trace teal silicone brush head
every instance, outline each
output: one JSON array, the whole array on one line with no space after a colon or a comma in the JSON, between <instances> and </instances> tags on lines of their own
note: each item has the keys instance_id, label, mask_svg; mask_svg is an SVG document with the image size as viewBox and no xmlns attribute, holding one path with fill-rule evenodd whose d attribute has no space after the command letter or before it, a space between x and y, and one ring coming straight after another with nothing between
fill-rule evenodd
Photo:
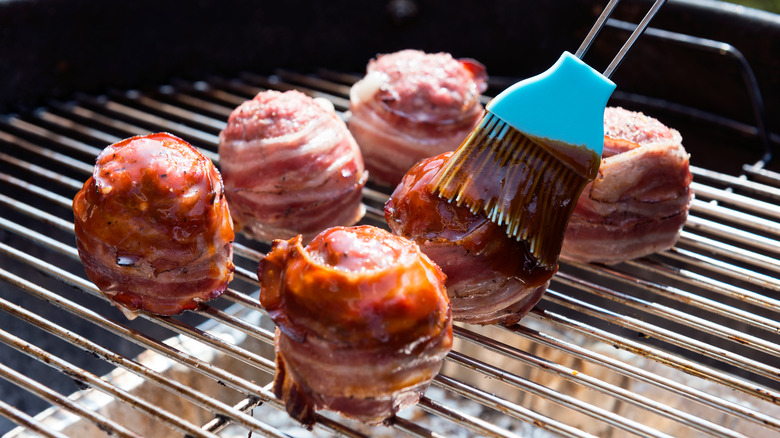
<instances>
[{"instance_id":1,"label":"teal silicone brush head","mask_svg":"<svg viewBox=\"0 0 780 438\"><path fill-rule=\"evenodd\" d=\"M553 66L542 74L519 82L498 95L486 107L487 112L479 126L447 162L438 175L436 189L439 195L459 205L466 205L475 214L484 213L492 222L506 227L508 235L527 242L530 250L542 267L551 268L555 266L562 246L562 238L576 202L585 186L597 173L603 148L604 136L603 121L606 104L615 87L614 83L566 51Z\"/></svg>"},{"instance_id":2,"label":"teal silicone brush head","mask_svg":"<svg viewBox=\"0 0 780 438\"><path fill-rule=\"evenodd\" d=\"M489 102L485 110L494 114L512 127L530 136L587 148L600 156L603 148L603 124L604 110L616 84L568 52L564 52L555 64L542 74L521 81L508 88Z\"/></svg>"},{"instance_id":3,"label":"teal silicone brush head","mask_svg":"<svg viewBox=\"0 0 780 438\"><path fill-rule=\"evenodd\" d=\"M501 93L488 104L483 120L447 161L433 178L430 191L451 202L467 206L474 214L485 214L492 222L505 227L509 236L525 241L541 266L556 267L568 221L586 184L597 175L604 140L603 117L608 100L616 86L609 77L665 0L657 0L604 72L598 72L579 60L619 0L611 0L575 55L565 51L553 66L542 74L518 82Z\"/></svg>"}]
</instances>

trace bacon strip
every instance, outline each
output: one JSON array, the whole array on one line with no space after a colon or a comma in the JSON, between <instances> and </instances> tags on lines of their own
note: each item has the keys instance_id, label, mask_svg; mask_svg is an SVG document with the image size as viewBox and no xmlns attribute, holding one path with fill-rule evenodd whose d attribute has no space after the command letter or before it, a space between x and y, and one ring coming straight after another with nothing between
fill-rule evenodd
<instances>
[{"instance_id":1,"label":"bacon strip","mask_svg":"<svg viewBox=\"0 0 780 438\"><path fill-rule=\"evenodd\" d=\"M586 262L599 262L611 264L644 256L673 247L686 220L693 192L690 186L692 179L689 167L689 155L682 146L682 138L678 132L643 114L619 108L608 108L605 112L605 141L603 157L597 178L585 187L568 225L561 256L565 258Z\"/></svg>"},{"instance_id":2,"label":"bacon strip","mask_svg":"<svg viewBox=\"0 0 780 438\"><path fill-rule=\"evenodd\" d=\"M345 124L335 113L332 106L328 106L297 91L280 92L271 90L262 92L233 111L224 130L220 133L219 156L228 199L236 228L253 238L270 242L277 238L287 239L301 233L307 242L323 229L337 225L353 225L365 214L361 199L362 189L367 179L360 150Z\"/></svg>"}]
</instances>

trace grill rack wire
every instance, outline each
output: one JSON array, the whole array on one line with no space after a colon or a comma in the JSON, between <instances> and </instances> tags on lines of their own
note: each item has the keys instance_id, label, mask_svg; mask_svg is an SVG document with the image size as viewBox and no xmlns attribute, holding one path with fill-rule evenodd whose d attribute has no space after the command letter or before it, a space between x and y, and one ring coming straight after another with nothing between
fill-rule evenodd
<instances>
[{"instance_id":1,"label":"grill rack wire","mask_svg":"<svg viewBox=\"0 0 780 438\"><path fill-rule=\"evenodd\" d=\"M573 436L780 436L780 243L780 174L748 165L740 177L693 166L695 199L677 247L659 254L614 266L564 262L540 304L520 324L510 327L455 326L456 345L423 401L401 413L388 427L368 428L323 411L312 434L350 436L407 434L413 436ZM82 388L69 396L0 361L0 377L50 404L52 408L34 418L19 408L0 400L0 414L20 426L7 436L66 436L54 419L65 417L116 437L149 436L135 426L90 405L98 393L149 422L162 436L223 437L238 429L238 436L308 436L284 421L283 407L268 388L273 375L273 330L257 299L256 264L270 246L236 236L236 277L223 297L181 317L141 316L142 328L120 317L85 277L74 246L71 199L91 173L95 155L106 145L143 132L168 131L188 140L218 164L217 136L234 107L264 89L295 89L330 100L344 117L354 76L326 70L309 76L281 70L271 77L245 73L234 79L213 78L198 82L177 81L153 91L116 91L103 96L80 95L70 102L55 102L29 115L0 118L1 163L0 274L8 292L0 300L2 313L52 335L117 369L102 377L9 331L0 330L1 343L64 374ZM173 398L207 413L200 423L121 384L129 375ZM385 227L382 210L387 188L367 187L363 200L368 212L362 223ZM174 366L218 384L219 391L210 392L167 372ZM106 332L145 351L134 358L113 349ZM19 306L13 298L23 294L43 301L39 306ZM86 336L67 326L71 320L95 326ZM68 315L55 322L41 310L48 305ZM239 365L229 369L214 363L226 357ZM78 302L82 294L92 299L86 305ZM16 274L26 269L35 275Z\"/></svg>"}]
</instances>

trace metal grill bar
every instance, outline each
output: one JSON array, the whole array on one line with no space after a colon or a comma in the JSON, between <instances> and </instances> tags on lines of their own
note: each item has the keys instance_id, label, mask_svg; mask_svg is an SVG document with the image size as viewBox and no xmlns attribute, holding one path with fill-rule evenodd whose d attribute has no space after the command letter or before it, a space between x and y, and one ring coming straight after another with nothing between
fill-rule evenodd
<instances>
[{"instance_id":1,"label":"metal grill bar","mask_svg":"<svg viewBox=\"0 0 780 438\"><path fill-rule=\"evenodd\" d=\"M141 437L124 427L76 403L71 401L65 396L49 389L46 385L40 383L24 375L1 363L0 364L0 374L5 379L28 391L32 392L51 403L62 408L78 414L94 423L102 430L120 437L126 437L139 438Z\"/></svg>"},{"instance_id":2,"label":"metal grill bar","mask_svg":"<svg viewBox=\"0 0 780 438\"><path fill-rule=\"evenodd\" d=\"M599 269L599 273L609 278L618 279L623 282L630 283L645 290L660 294L682 304L693 303L699 308L714 314L733 318L738 321L775 333L780 332L780 325L777 321L724 304L671 286L663 286L627 275L619 271L604 267ZM648 265L631 261L627 265L644 267ZM561 274L573 283L579 280L565 274ZM769 348L773 350L777 348L775 344L770 344ZM644 306L637 299L635 306ZM586 265L571 263L587 269ZM763 343L759 339L756 343ZM712 332L717 332L713 327Z\"/></svg>"},{"instance_id":3,"label":"metal grill bar","mask_svg":"<svg viewBox=\"0 0 780 438\"><path fill-rule=\"evenodd\" d=\"M207 423L202 428L213 433L217 433L229 425L230 421L225 416L217 416L211 421ZM241 412L251 412L251 410L263 404L260 400L254 397L247 397L233 407L234 410ZM270 385L265 386L267 390L271 390Z\"/></svg>"},{"instance_id":4,"label":"metal grill bar","mask_svg":"<svg viewBox=\"0 0 780 438\"><path fill-rule=\"evenodd\" d=\"M698 200L694 200L691 205L691 211L704 215L707 215L725 221L735 222L751 228L755 230L776 235L780 234L780 228L777 223L769 220L746 213L722 207L718 205L703 202Z\"/></svg>"},{"instance_id":5,"label":"metal grill bar","mask_svg":"<svg viewBox=\"0 0 780 438\"><path fill-rule=\"evenodd\" d=\"M167 378L159 373L144 367L136 362L115 353L86 338L75 334L5 300L0 299L0 308L8 313L28 322L114 364L122 367L170 391L175 395L181 396L220 415L227 416L256 432L272 437L284 436L279 432L271 429L263 423L239 410L230 407L182 384ZM82 371L36 348L31 354L46 358L46 363L53 364L64 372L90 386L98 388L120 399L127 399L130 406L142 409L149 414L163 417L163 423L174 425L186 433L195 436L213 436L209 433L204 434L199 427L186 423L164 411L160 411L143 400L134 397L117 388L112 388L96 377ZM0 270L0 274L8 281L28 291L33 291L37 295L51 300L57 298L52 294L31 283L5 271ZM0 339L7 343L12 342L19 346L24 342L17 338L0 334ZM70 306L74 311L89 312L86 310L64 300L57 304L63 307Z\"/></svg>"},{"instance_id":6,"label":"metal grill bar","mask_svg":"<svg viewBox=\"0 0 780 438\"><path fill-rule=\"evenodd\" d=\"M780 173L761 168L754 165L744 165L743 170L745 174L753 178L764 181L767 185L768 184L776 186L780 186Z\"/></svg>"},{"instance_id":7,"label":"metal grill bar","mask_svg":"<svg viewBox=\"0 0 780 438\"><path fill-rule=\"evenodd\" d=\"M7 163L19 168L26 170L38 176L46 178L52 181L67 185L71 188L77 190L83 185L77 181L44 168L16 158L6 154L0 153L0 158ZM10 181L10 176L3 174L3 178L7 181ZM25 186L27 183L23 183Z\"/></svg>"},{"instance_id":8,"label":"metal grill bar","mask_svg":"<svg viewBox=\"0 0 780 438\"><path fill-rule=\"evenodd\" d=\"M665 252L665 255L670 258L684 261L690 263L697 264L701 267L705 267L711 271L716 272L730 274L734 279L752 283L760 287L772 290L776 290L780 287L776 278L745 269L713 259L712 258L680 249L676 249Z\"/></svg>"},{"instance_id":9,"label":"metal grill bar","mask_svg":"<svg viewBox=\"0 0 780 438\"><path fill-rule=\"evenodd\" d=\"M630 340L579 322L555 313L548 312L541 309L536 314L545 318L553 319L556 323L565 325L569 328L591 336L615 347L624 349L684 371L723 384L752 396L774 402L779 399L777 392L759 386L752 382L737 378L689 360L682 359L659 349L649 347ZM602 314L607 317L622 321L626 327L633 327L644 329L666 340L676 337L675 333L652 327L630 318L592 306L559 293L551 289L548 298L551 302L558 303L571 308L588 309L592 315ZM700 347L697 342L690 342L696 347ZM645 334L644 330L639 332Z\"/></svg>"},{"instance_id":10,"label":"metal grill bar","mask_svg":"<svg viewBox=\"0 0 780 438\"><path fill-rule=\"evenodd\" d=\"M4 270L0 270L0 274L6 281L13 282L22 289L41 298L98 326L139 344L150 350L181 363L205 375L232 387L241 392L250 395L259 397L280 407L280 404L268 389L258 386L253 383L215 367L210 364L158 341L147 337L143 334L107 319L52 292L31 284L11 274ZM59 276L62 281L78 287L97 296L101 296L98 290L90 283L60 269L1 244L0 250L14 256L27 259L29 263L40 269L50 271L52 275ZM274 366L264 359L252 365L264 365L265 369L272 371ZM147 368L140 371L143 377L153 380L153 372ZM321 417L319 424L326 426L331 422ZM165 318L147 315L142 316L160 321ZM128 361L116 361L118 366L127 366ZM109 355L104 359L109 360L115 359L114 355ZM209 405L218 405L214 400L209 400ZM341 426L332 429L346 432ZM157 382L165 382L166 378L162 377ZM258 432L262 432L266 425L262 425ZM129 367L130 371L139 370L135 367ZM196 401L203 401L198 397L193 397ZM237 420L231 416L232 422ZM350 436L360 436L358 433ZM93 353L100 354L100 350ZM186 395L187 391L181 394Z\"/></svg>"},{"instance_id":11,"label":"metal grill bar","mask_svg":"<svg viewBox=\"0 0 780 438\"><path fill-rule=\"evenodd\" d=\"M772 199L774 201L780 201L780 187L774 187L761 183L749 180L745 177L737 177L706 169L695 166L691 166L691 171L695 178L699 178L702 181L710 181L719 184L725 185L735 190L742 190L757 197L764 197Z\"/></svg>"},{"instance_id":12,"label":"metal grill bar","mask_svg":"<svg viewBox=\"0 0 780 438\"><path fill-rule=\"evenodd\" d=\"M53 142L66 147L73 151L81 153L89 157L93 157L100 153L101 149L93 147L56 133L37 125L18 118L11 118L6 121L8 126L15 128L28 133L33 134L42 139ZM45 120L45 113L43 112L38 116L43 116L40 120ZM113 141L118 141L118 139Z\"/></svg>"},{"instance_id":13,"label":"metal grill bar","mask_svg":"<svg viewBox=\"0 0 780 438\"><path fill-rule=\"evenodd\" d=\"M236 358L241 360L251 366L264 365L264 369L270 372L274 370L273 364L265 359L233 346L205 333L174 320L150 316L145 317L157 319L158 323L179 333L185 334ZM532 414L520 407L494 397L479 390L450 379L436 382L453 391L456 387L460 393L468 394L473 399L487 404L501 406L503 410L522 419L531 418L535 421L542 421L552 430L567 430L568 428L555 421ZM51 272L62 280L78 286L96 296L100 296L99 292L85 281L77 279L53 266L32 259L25 254L6 247L0 244L0 249L19 258L26 258L27 262L43 270ZM269 343L273 343L273 335L269 332L244 324L222 312L207 308L200 312L210 314L216 320L232 325ZM83 308L79 310L82 317L89 314L88 319L97 320L97 316ZM593 412L593 409L580 404L577 408L584 411ZM641 436L664 436L645 431ZM75 249L71 247L67 254L76 257ZM622 422L612 419L610 422L626 427ZM635 425L628 430L642 430L641 426ZM73 304L68 304L68 310L79 309ZM106 320L95 324L102 326L107 326ZM561 396L553 397L549 391L547 397L562 399ZM49 292L47 301L54 300ZM112 330L119 334L119 330L113 326ZM40 236L37 241L45 241ZM59 301L57 305L63 305L63 301ZM568 403L577 404L575 400ZM25 234L34 234L29 231ZM626 424L632 424L629 420Z\"/></svg>"},{"instance_id":14,"label":"metal grill bar","mask_svg":"<svg viewBox=\"0 0 780 438\"><path fill-rule=\"evenodd\" d=\"M1 400L0 401L0 414L10 419L21 426L41 436L49 438L66 438L68 437L59 432L39 423L32 417Z\"/></svg>"},{"instance_id":15,"label":"metal grill bar","mask_svg":"<svg viewBox=\"0 0 780 438\"><path fill-rule=\"evenodd\" d=\"M652 384L679 395L697 403L704 403L723 411L732 413L757 424L766 425L780 431L780 420L729 401L712 395L702 391L682 385L678 382L622 362L616 361L612 358L533 330L523 326L517 325L509 328L515 333L539 343L544 344L608 368L625 376ZM571 372L571 375L579 376L580 373ZM485 339L486 344L491 342Z\"/></svg>"},{"instance_id":16,"label":"metal grill bar","mask_svg":"<svg viewBox=\"0 0 780 438\"><path fill-rule=\"evenodd\" d=\"M545 299L522 324L483 336L477 328L457 326L456 337L465 343L453 351L433 387L444 392L444 399L425 397L409 416L426 416L484 436L514 436L532 425L562 436L598 436L601 430L623 430L637 436L678 436L677 431L694 430L712 436L732 437L750 435L754 426L766 433L780 433L780 419L761 409L776 408L780 394L780 363L753 358L779 356L780 303L767 294L780 290L775 274L780 271L778 212L773 205L780 197L771 173L753 170L746 175L761 175L762 183L694 167L696 199L679 247L650 258L611 267L565 263ZM75 102L57 103L28 116L0 118L0 142L20 151L23 159L3 151L0 160L10 166L0 173L0 183L18 195L0 193L0 203L11 215L0 218L1 229L52 254L78 261L72 234L70 198L92 171L90 161L105 143L145 132L167 130L191 141L216 162L217 135L231 109L264 88L297 89L330 100L346 119L349 86L356 77L328 71L316 77L283 71L270 78L245 73L237 80L214 79L195 83L178 81L155 92L112 93L107 97L79 96ZM253 316L264 312L253 294L259 284L253 269L268 244L240 240L235 247L240 264L233 284L220 300L231 306L223 310L209 305L193 313L208 320L208 328L195 327L179 319L140 315L182 340L174 347L71 301L55 291L2 270L4 282L182 367L223 385L243 397L239 404L230 404L170 379L138 362L115 353L40 316L0 299L0 308L164 389L217 415L200 428L170 412L153 412L154 405L142 406L169 427L204 437L235 427L277 437L279 429L245 412L260 406L284 409L267 388L195 356L182 346L192 344L270 376L275 369L272 359L237 344L236 335L272 346L273 331L257 325ZM77 274L35 257L16 245L0 244L4 259L29 268L102 299L96 287ZM126 435L129 431L105 418L93 416L73 404L61 404L61 394L43 392L42 385L4 366L1 376L94 423ZM708 383L735 390L746 398L733 401L635 365L646 358L665 366L663 373L680 371ZM709 409L708 418L689 412L687 405L669 405L620 385L626 381L643 383ZM364 436L371 431L338 417L318 415L318 428L342 436ZM365 222L382 225L386 188L366 188L363 200L368 212ZM422 437L440 436L438 427L400 416L392 425L395 431ZM599 404L606 397L647 414L641 422ZM554 387L560 380L602 395L602 399L585 400ZM552 403L565 409L537 410L509 398L520 393ZM593 373L546 358L557 353L594 365ZM0 404L0 413L24 426L44 425ZM136 398L84 374L84 379L131 404ZM631 358L618 358L595 351L601 345L633 353ZM484 407L480 415L469 414L456 403L461 398ZM655 417L671 421L679 427L672 434L656 429ZM59 360L61 371L83 373L41 349L35 357ZM724 418L742 419L747 425L732 429L720 421ZM685 334L667 328L663 320L688 328ZM57 230L68 242L39 232L48 229ZM643 333L642 342L624 336L625 331ZM587 418L575 426L565 411ZM539 382L524 375L537 372L550 376ZM0 338L24 351L20 342L3 334ZM731 375L726 369L740 369L741 376ZM492 363L509 360L509 368ZM576 343L562 338L578 335Z\"/></svg>"},{"instance_id":17,"label":"metal grill bar","mask_svg":"<svg viewBox=\"0 0 780 438\"><path fill-rule=\"evenodd\" d=\"M705 319L650 302L637 299L613 290L575 278L565 273L560 273L556 280L563 284L576 286L595 295L607 298L634 307L642 309L650 314L663 316L667 320L703 331L725 339L758 349L764 349L772 353L777 353L777 347L772 344L716 324L712 323ZM633 329L648 336L656 337L685 348L690 351L694 351L770 378L780 378L780 369L768 365L762 362L740 355L735 354L726 349L716 348L712 346L680 334L680 332L669 330L628 317L611 313L614 322ZM595 306L589 305L582 302L577 302L578 309L590 313L604 314L608 312ZM566 304L574 303L570 298L566 297Z\"/></svg>"},{"instance_id":18,"label":"metal grill bar","mask_svg":"<svg viewBox=\"0 0 780 438\"><path fill-rule=\"evenodd\" d=\"M517 406L502 399L486 392L477 390L442 374L438 374L434 380L434 384L460 395L487 405L491 405L500 410L504 410L511 415L524 421L533 422L538 425L542 425L545 429L550 430L565 436L584 437L595 437L557 421L545 417L528 409Z\"/></svg>"},{"instance_id":19,"label":"metal grill bar","mask_svg":"<svg viewBox=\"0 0 780 438\"><path fill-rule=\"evenodd\" d=\"M430 399L426 397L422 397L418 404L420 408L430 413L457 423L468 424L471 431L485 436L500 437L517 437L517 435L500 428L481 419L465 413L454 410L450 407ZM413 429L406 426L402 430L409 432ZM572 431L576 434L580 431Z\"/></svg>"},{"instance_id":20,"label":"metal grill bar","mask_svg":"<svg viewBox=\"0 0 780 438\"><path fill-rule=\"evenodd\" d=\"M37 347L22 339L0 330L0 342L13 347L79 381L84 384L98 389L157 419L163 424L168 425L185 433L201 437L215 437L209 433L205 433L199 428L167 412L163 411L141 399L132 395L118 387L114 386L91 374ZM6 312L39 327L44 327L49 331L76 343L81 342L88 345L83 339L70 334L65 330L47 322L36 315L21 308L3 299L0 299L0 308ZM0 271L0 275L10 282L21 284L23 280L4 271ZM101 349L94 349L95 354L104 354L106 358L113 355L108 351ZM152 380L152 375L147 375L146 377Z\"/></svg>"},{"instance_id":21,"label":"metal grill bar","mask_svg":"<svg viewBox=\"0 0 780 438\"><path fill-rule=\"evenodd\" d=\"M192 142L208 144L215 144L219 141L217 137L183 124L143 111L109 99L104 102L100 102L93 98L85 96L84 100L94 106L100 106L106 110L119 115L132 117L140 122L156 127L160 130L180 133L182 137L190 138ZM201 149L201 152L217 164L219 160L218 155L210 151Z\"/></svg>"},{"instance_id":22,"label":"metal grill bar","mask_svg":"<svg viewBox=\"0 0 780 438\"><path fill-rule=\"evenodd\" d=\"M697 231L716 236L725 240L734 242L768 252L777 252L778 248L778 241L761 236L730 226L706 219L690 215L685 225L687 230L692 231Z\"/></svg>"},{"instance_id":23,"label":"metal grill bar","mask_svg":"<svg viewBox=\"0 0 780 438\"><path fill-rule=\"evenodd\" d=\"M235 347L206 333L185 325L175 320L146 315L141 315L148 318L156 319L157 323L178 332L199 340L252 366L264 365L263 369L273 372L274 368L272 363L247 351ZM75 285L96 296L101 296L96 288L87 282L78 278L51 265L47 265L24 254L0 244L0 250L20 258L25 258L28 263L35 266L39 269L50 272L65 282ZM61 305L65 310L78 311L80 317L96 321L96 325L109 329L134 341L143 336L138 333L131 333L85 309L63 300L57 300L57 305ZM479 398L486 403L494 401L494 398L474 388L461 384L456 386L474 399ZM251 329L246 325L240 326L254 334L260 333L259 337L272 344L273 340L271 333L255 328ZM499 401L507 411L515 410L522 411L523 409L506 402ZM151 341L146 341L143 346L156 351L157 344L150 344ZM55 300L52 293L48 292L46 300L51 302ZM554 425L558 422L548 419L542 420L550 425ZM448 388L452 389L453 381L444 381ZM212 310L207 312L215 317L221 313ZM477 430L481 430L481 427L475 424L469 424ZM27 288L27 292L40 294L40 290L34 292ZM75 248L68 252L75 257ZM6 277L7 282L12 279ZM170 357L174 353L167 353ZM202 365L197 364L199 370ZM250 386L248 393L252 393Z\"/></svg>"},{"instance_id":24,"label":"metal grill bar","mask_svg":"<svg viewBox=\"0 0 780 438\"><path fill-rule=\"evenodd\" d=\"M776 273L780 273L780 261L774 258L752 251L747 250L741 247L731 245L699 235L693 234L683 230L680 237L680 243L694 248L704 252L712 253L718 256L729 256L737 262L761 267L765 269L770 269Z\"/></svg>"},{"instance_id":25,"label":"metal grill bar","mask_svg":"<svg viewBox=\"0 0 780 438\"><path fill-rule=\"evenodd\" d=\"M214 412L219 415L227 416L235 422L239 423L264 436L277 437L284 436L278 431L271 429L265 424L239 410L226 405L186 386L170 379L133 361L113 353L109 350L83 337L75 335L63 328L50 323L34 314L11 304L4 300L0 300L0 307L7 312L22 319L94 354L98 355L104 359L124 368L157 385L172 392L174 396L181 396ZM88 375L79 379L85 384L98 388L120 399L127 399L128 405L142 408L146 413L162 417L162 423L175 425L185 433L195 436L214 436L210 433L204 433L200 428L185 422L167 412L158 410L157 406L151 406L143 400L133 396L123 394L119 388L112 388L96 378ZM20 284L24 284L23 288L28 290L36 287L10 275L3 275L8 280ZM70 365L66 367L60 365L68 375L76 376L75 372L79 370ZM35 355L41 355L41 351L37 351ZM46 355L47 363L51 356Z\"/></svg>"},{"instance_id":26,"label":"metal grill bar","mask_svg":"<svg viewBox=\"0 0 780 438\"><path fill-rule=\"evenodd\" d=\"M6 134L5 132L0 131L0 140L13 144L26 150L58 163L68 166L76 170L86 173L91 173L91 167L64 154L55 152L42 146L38 146L14 136Z\"/></svg>"},{"instance_id":27,"label":"metal grill bar","mask_svg":"<svg viewBox=\"0 0 780 438\"><path fill-rule=\"evenodd\" d=\"M746 196L733 193L732 191L715 189L705 185L694 182L691 185L698 199L704 197L714 200L732 204L740 209L745 210L775 219L780 219L780 212L776 205Z\"/></svg>"},{"instance_id":28,"label":"metal grill bar","mask_svg":"<svg viewBox=\"0 0 780 438\"><path fill-rule=\"evenodd\" d=\"M457 330L459 335L472 342L477 343L500 353L509 355L530 365L545 368L557 374L562 378L569 379L585 386L614 396L625 402L632 403L654 412L701 430L711 436L741 436L739 434L656 402L640 395L632 393L620 387L603 382L569 368L544 360L481 335L463 329ZM508 374L503 370L486 366L479 361L456 352L449 356L454 360L472 368L481 367L485 368L485 374L503 381L512 381L521 378L517 376ZM613 414L607 411L598 409L591 413L600 420L609 423L640 436L660 436L665 434L660 434L634 422L623 425L613 419ZM522 384L515 382L517 386L531 386L534 394L549 399L553 399L558 395L546 388L529 382ZM562 405L577 405L582 402L570 398L556 401ZM579 407L583 410L588 407Z\"/></svg>"}]
</instances>

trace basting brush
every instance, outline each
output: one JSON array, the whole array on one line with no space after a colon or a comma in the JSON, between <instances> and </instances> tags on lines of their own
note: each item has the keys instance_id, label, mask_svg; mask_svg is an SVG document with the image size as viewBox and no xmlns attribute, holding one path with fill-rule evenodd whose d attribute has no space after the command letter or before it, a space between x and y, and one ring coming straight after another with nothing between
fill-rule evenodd
<instances>
[{"instance_id":1,"label":"basting brush","mask_svg":"<svg viewBox=\"0 0 780 438\"><path fill-rule=\"evenodd\" d=\"M489 102L483 119L432 179L431 192L451 202L466 206L475 214L484 213L490 221L505 227L509 236L527 242L530 252L542 266L553 267L557 264L567 224L579 197L586 184L594 179L598 172L604 140L603 119L607 102L616 86L609 78L665 0L657 0L603 73L598 72L580 60L604 24L619 0L610 0L575 55L565 51L552 67L543 73L514 84Z\"/></svg>"}]
</instances>

